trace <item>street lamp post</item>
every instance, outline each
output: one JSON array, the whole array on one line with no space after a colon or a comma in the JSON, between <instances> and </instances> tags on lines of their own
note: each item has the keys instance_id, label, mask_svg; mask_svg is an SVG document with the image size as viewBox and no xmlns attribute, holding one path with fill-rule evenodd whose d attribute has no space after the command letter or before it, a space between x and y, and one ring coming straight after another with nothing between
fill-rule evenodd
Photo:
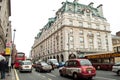
<instances>
[{"instance_id":1,"label":"street lamp post","mask_svg":"<svg viewBox=\"0 0 120 80\"><path fill-rule=\"evenodd\" d=\"M14 31L13 37L13 41L11 47L11 53L10 54L8 68L9 66L9 72L11 69L11 64L13 51L14 40L15 38L15 33L16 29L12 30Z\"/></svg>"},{"instance_id":2,"label":"street lamp post","mask_svg":"<svg viewBox=\"0 0 120 80\"><path fill-rule=\"evenodd\" d=\"M11 44L14 44L15 36L16 29L12 30L14 31L13 39L13 43ZM12 46L13 48L13 45Z\"/></svg>"}]
</instances>

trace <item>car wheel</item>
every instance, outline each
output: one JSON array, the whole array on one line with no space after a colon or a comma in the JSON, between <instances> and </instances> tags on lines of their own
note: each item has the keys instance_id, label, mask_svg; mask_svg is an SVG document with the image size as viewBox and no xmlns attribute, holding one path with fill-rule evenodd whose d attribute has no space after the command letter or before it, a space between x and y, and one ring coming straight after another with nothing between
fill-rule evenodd
<instances>
[{"instance_id":1,"label":"car wheel","mask_svg":"<svg viewBox=\"0 0 120 80\"><path fill-rule=\"evenodd\" d=\"M78 76L77 73L74 73L73 76L73 80L78 80Z\"/></svg>"},{"instance_id":2,"label":"car wheel","mask_svg":"<svg viewBox=\"0 0 120 80\"><path fill-rule=\"evenodd\" d=\"M120 71L119 72L118 70L117 75L120 75Z\"/></svg>"},{"instance_id":3,"label":"car wheel","mask_svg":"<svg viewBox=\"0 0 120 80\"><path fill-rule=\"evenodd\" d=\"M38 69L36 68L37 73L38 71Z\"/></svg>"},{"instance_id":4,"label":"car wheel","mask_svg":"<svg viewBox=\"0 0 120 80\"><path fill-rule=\"evenodd\" d=\"M38 72L40 72L40 69L38 69Z\"/></svg>"},{"instance_id":5,"label":"car wheel","mask_svg":"<svg viewBox=\"0 0 120 80\"><path fill-rule=\"evenodd\" d=\"M89 77L88 80L92 80L92 77Z\"/></svg>"},{"instance_id":6,"label":"car wheel","mask_svg":"<svg viewBox=\"0 0 120 80\"><path fill-rule=\"evenodd\" d=\"M19 70L20 73L23 71Z\"/></svg>"},{"instance_id":7,"label":"car wheel","mask_svg":"<svg viewBox=\"0 0 120 80\"><path fill-rule=\"evenodd\" d=\"M31 73L32 73L32 71L28 71Z\"/></svg>"},{"instance_id":8,"label":"car wheel","mask_svg":"<svg viewBox=\"0 0 120 80\"><path fill-rule=\"evenodd\" d=\"M40 70L39 68L39 72L42 72L41 68Z\"/></svg>"},{"instance_id":9,"label":"car wheel","mask_svg":"<svg viewBox=\"0 0 120 80\"><path fill-rule=\"evenodd\" d=\"M47 71L50 73L51 71L52 70Z\"/></svg>"}]
</instances>

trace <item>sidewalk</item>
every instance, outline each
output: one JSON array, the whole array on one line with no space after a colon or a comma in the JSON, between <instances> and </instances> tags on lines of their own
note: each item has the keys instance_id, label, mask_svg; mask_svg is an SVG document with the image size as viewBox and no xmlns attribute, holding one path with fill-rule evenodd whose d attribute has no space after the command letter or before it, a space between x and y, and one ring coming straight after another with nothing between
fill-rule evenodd
<instances>
[{"instance_id":1,"label":"sidewalk","mask_svg":"<svg viewBox=\"0 0 120 80\"><path fill-rule=\"evenodd\" d=\"M4 80L18 80L16 78L16 74L14 68L13 70L12 68L10 73L6 73L6 79ZM2 80L1 78L0 80Z\"/></svg>"}]
</instances>

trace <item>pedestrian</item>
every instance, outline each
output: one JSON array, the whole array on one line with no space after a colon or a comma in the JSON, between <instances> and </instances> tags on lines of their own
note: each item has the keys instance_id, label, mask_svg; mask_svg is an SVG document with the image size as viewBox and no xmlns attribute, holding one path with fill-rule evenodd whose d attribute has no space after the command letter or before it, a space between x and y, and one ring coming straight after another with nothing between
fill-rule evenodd
<instances>
[{"instance_id":1,"label":"pedestrian","mask_svg":"<svg viewBox=\"0 0 120 80\"><path fill-rule=\"evenodd\" d=\"M13 70L14 66L14 63L11 63L11 67Z\"/></svg>"},{"instance_id":2,"label":"pedestrian","mask_svg":"<svg viewBox=\"0 0 120 80\"><path fill-rule=\"evenodd\" d=\"M51 61L50 64L52 66L52 70L54 70L54 65Z\"/></svg>"},{"instance_id":3,"label":"pedestrian","mask_svg":"<svg viewBox=\"0 0 120 80\"><path fill-rule=\"evenodd\" d=\"M5 79L5 76L7 65L6 61L3 59L2 61L1 59L0 65L1 75L1 79Z\"/></svg>"},{"instance_id":4,"label":"pedestrian","mask_svg":"<svg viewBox=\"0 0 120 80\"><path fill-rule=\"evenodd\" d=\"M9 72L8 60L6 60L6 72L10 73Z\"/></svg>"}]
</instances>

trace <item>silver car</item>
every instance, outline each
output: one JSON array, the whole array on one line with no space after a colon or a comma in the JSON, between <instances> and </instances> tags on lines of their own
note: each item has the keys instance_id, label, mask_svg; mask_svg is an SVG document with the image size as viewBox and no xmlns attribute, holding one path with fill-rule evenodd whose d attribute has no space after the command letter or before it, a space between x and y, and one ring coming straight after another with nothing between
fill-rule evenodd
<instances>
[{"instance_id":1,"label":"silver car","mask_svg":"<svg viewBox=\"0 0 120 80\"><path fill-rule=\"evenodd\" d=\"M20 72L25 71L32 72L32 62L28 60L24 60L26 61L21 61L20 63L19 70Z\"/></svg>"},{"instance_id":2,"label":"silver car","mask_svg":"<svg viewBox=\"0 0 120 80\"><path fill-rule=\"evenodd\" d=\"M45 62L41 61L42 62L38 62L35 68L36 71L40 72L44 71L45 72L51 72L52 68L53 67Z\"/></svg>"},{"instance_id":3,"label":"silver car","mask_svg":"<svg viewBox=\"0 0 120 80\"><path fill-rule=\"evenodd\" d=\"M118 75L120 75L120 62L119 62L115 64L114 64L112 68L112 71L116 73Z\"/></svg>"}]
</instances>

